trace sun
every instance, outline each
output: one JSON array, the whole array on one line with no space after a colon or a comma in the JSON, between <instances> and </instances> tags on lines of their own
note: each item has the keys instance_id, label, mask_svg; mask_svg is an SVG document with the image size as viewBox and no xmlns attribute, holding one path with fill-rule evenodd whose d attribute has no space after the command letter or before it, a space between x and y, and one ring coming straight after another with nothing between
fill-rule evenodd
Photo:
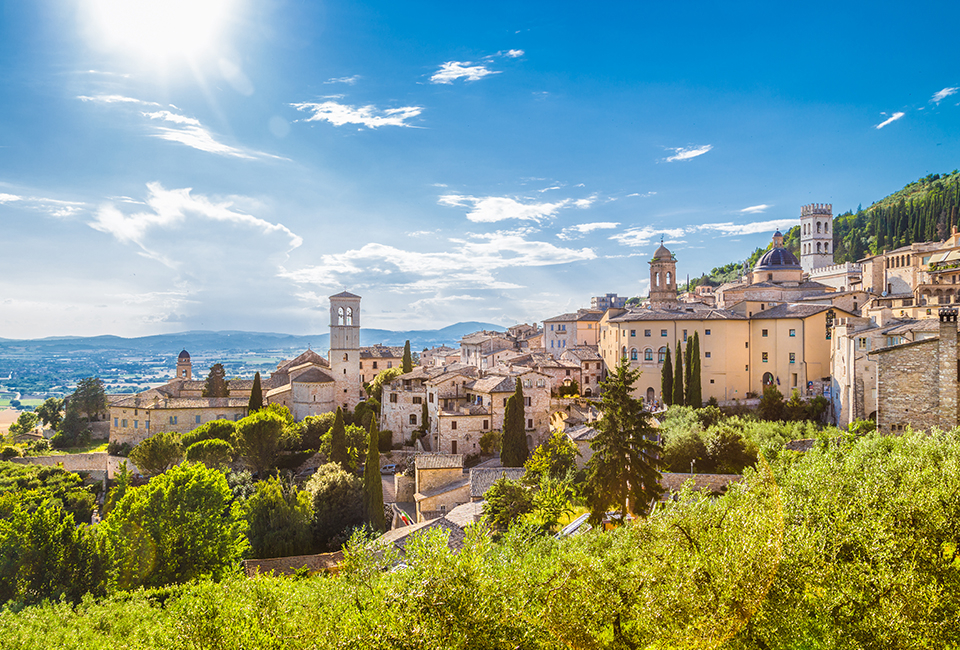
<instances>
[{"instance_id":1,"label":"sun","mask_svg":"<svg viewBox=\"0 0 960 650\"><path fill-rule=\"evenodd\" d=\"M174 58L194 60L206 52L214 50L231 16L234 0L89 0L90 17L95 38L99 39L98 45L121 53L164 62Z\"/></svg>"}]
</instances>

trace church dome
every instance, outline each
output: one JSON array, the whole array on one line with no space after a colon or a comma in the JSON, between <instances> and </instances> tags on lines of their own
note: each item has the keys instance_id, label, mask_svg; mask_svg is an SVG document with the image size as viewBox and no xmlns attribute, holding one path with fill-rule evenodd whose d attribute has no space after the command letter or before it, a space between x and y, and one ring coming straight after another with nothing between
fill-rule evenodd
<instances>
[{"instance_id":1,"label":"church dome","mask_svg":"<svg viewBox=\"0 0 960 650\"><path fill-rule=\"evenodd\" d=\"M178 361L189 361L190 359L190 355L184 348L178 356Z\"/></svg>"},{"instance_id":2,"label":"church dome","mask_svg":"<svg viewBox=\"0 0 960 650\"><path fill-rule=\"evenodd\" d=\"M659 247L655 252L653 259L656 260L672 260L673 257L671 252L661 243Z\"/></svg>"},{"instance_id":3,"label":"church dome","mask_svg":"<svg viewBox=\"0 0 960 650\"><path fill-rule=\"evenodd\" d=\"M754 268L756 270L800 269L800 262L790 251L782 247L775 247L766 253L759 259Z\"/></svg>"}]
</instances>

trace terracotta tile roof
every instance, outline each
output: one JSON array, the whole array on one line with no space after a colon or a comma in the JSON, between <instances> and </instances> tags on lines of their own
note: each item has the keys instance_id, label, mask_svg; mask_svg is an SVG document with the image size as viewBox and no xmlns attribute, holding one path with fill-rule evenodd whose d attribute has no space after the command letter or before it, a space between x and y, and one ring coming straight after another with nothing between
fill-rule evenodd
<instances>
[{"instance_id":1,"label":"terracotta tile roof","mask_svg":"<svg viewBox=\"0 0 960 650\"><path fill-rule=\"evenodd\" d=\"M322 366L329 367L329 361L312 350L308 350L291 360L281 362L278 366L278 371L284 371L296 366L306 363L311 363Z\"/></svg>"},{"instance_id":2,"label":"terracotta tile roof","mask_svg":"<svg viewBox=\"0 0 960 650\"><path fill-rule=\"evenodd\" d=\"M462 528L466 528L468 526L478 522L481 516L484 503L480 501L465 503L455 507L445 515L445 518L452 523Z\"/></svg>"},{"instance_id":3,"label":"terracotta tile roof","mask_svg":"<svg viewBox=\"0 0 960 650\"><path fill-rule=\"evenodd\" d=\"M298 375L290 383L327 383L334 382L334 379L328 374L315 367L313 367Z\"/></svg>"},{"instance_id":4,"label":"terracotta tile roof","mask_svg":"<svg viewBox=\"0 0 960 650\"><path fill-rule=\"evenodd\" d=\"M459 490L468 486L469 482L469 477L464 477L452 482L421 492L415 493L414 498L416 502L443 494Z\"/></svg>"},{"instance_id":5,"label":"terracotta tile roof","mask_svg":"<svg viewBox=\"0 0 960 650\"><path fill-rule=\"evenodd\" d=\"M696 307L682 310L662 310L650 308L635 309L609 319L610 322L672 321L677 320L748 320L746 316L727 310L709 308L705 309Z\"/></svg>"},{"instance_id":6,"label":"terracotta tile roof","mask_svg":"<svg viewBox=\"0 0 960 650\"><path fill-rule=\"evenodd\" d=\"M582 361L596 361L603 360L596 348L592 346L575 346L565 350L562 356L568 354L577 358Z\"/></svg>"},{"instance_id":7,"label":"terracotta tile roof","mask_svg":"<svg viewBox=\"0 0 960 650\"><path fill-rule=\"evenodd\" d=\"M462 454L424 454L416 457L415 462L417 469L438 469L463 468L464 461Z\"/></svg>"},{"instance_id":8,"label":"terracotta tile roof","mask_svg":"<svg viewBox=\"0 0 960 650\"><path fill-rule=\"evenodd\" d=\"M830 305L787 303L782 303L766 310L754 313L752 319L806 318L831 309L838 309Z\"/></svg>"},{"instance_id":9,"label":"terracotta tile roof","mask_svg":"<svg viewBox=\"0 0 960 650\"><path fill-rule=\"evenodd\" d=\"M491 375L467 384L466 388L474 392L487 394L492 393L513 393L516 389L516 378L512 377L505 377L497 375Z\"/></svg>"},{"instance_id":10,"label":"terracotta tile roof","mask_svg":"<svg viewBox=\"0 0 960 650\"><path fill-rule=\"evenodd\" d=\"M661 499L665 500L670 498L670 493L679 491L686 482L693 480L693 491L706 492L713 494L721 494L726 491L729 484L742 481L742 475L724 474L697 474L675 473L662 473L660 484L664 491Z\"/></svg>"},{"instance_id":11,"label":"terracotta tile roof","mask_svg":"<svg viewBox=\"0 0 960 650\"><path fill-rule=\"evenodd\" d=\"M573 441L589 441L594 439L598 432L592 427L585 424L580 424L569 428L565 430L566 435Z\"/></svg>"},{"instance_id":12,"label":"terracotta tile roof","mask_svg":"<svg viewBox=\"0 0 960 650\"><path fill-rule=\"evenodd\" d=\"M512 467L482 468L475 467L470 470L469 480L470 484L470 492L472 498L481 498L492 485L504 475L507 479L516 481L522 477L525 471L523 467L516 468Z\"/></svg>"},{"instance_id":13,"label":"terracotta tile roof","mask_svg":"<svg viewBox=\"0 0 960 650\"><path fill-rule=\"evenodd\" d=\"M360 347L360 356L363 359L386 358L402 358L404 353L404 346L386 346L378 344L373 346Z\"/></svg>"},{"instance_id":14,"label":"terracotta tile roof","mask_svg":"<svg viewBox=\"0 0 960 650\"><path fill-rule=\"evenodd\" d=\"M544 323L554 322L599 321L603 316L605 312L598 310L585 310L581 309L574 313L565 313L548 319L544 319Z\"/></svg>"},{"instance_id":15,"label":"terracotta tile roof","mask_svg":"<svg viewBox=\"0 0 960 650\"><path fill-rule=\"evenodd\" d=\"M436 529L446 530L448 534L447 545L453 552L462 549L465 537L463 528L444 517L443 517L391 530L375 540L374 544L385 546L393 546L405 555L405 547L408 541L414 536L429 530Z\"/></svg>"},{"instance_id":16,"label":"terracotta tile roof","mask_svg":"<svg viewBox=\"0 0 960 650\"><path fill-rule=\"evenodd\" d=\"M254 577L259 574L266 574L272 572L278 575L291 575L300 569L305 568L312 572L328 571L336 573L343 560L343 554L340 550L333 553L297 556L292 556L280 558L243 560L244 569L248 577Z\"/></svg>"}]
</instances>

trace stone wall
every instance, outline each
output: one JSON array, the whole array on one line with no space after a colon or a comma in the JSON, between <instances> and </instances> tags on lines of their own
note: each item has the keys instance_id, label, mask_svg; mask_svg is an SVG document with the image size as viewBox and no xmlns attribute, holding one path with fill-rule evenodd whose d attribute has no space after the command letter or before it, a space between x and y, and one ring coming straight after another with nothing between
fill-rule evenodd
<instances>
[{"instance_id":1,"label":"stone wall","mask_svg":"<svg viewBox=\"0 0 960 650\"><path fill-rule=\"evenodd\" d=\"M104 452L94 452L90 453L54 455L46 456L34 456L10 459L13 463L24 464L34 464L51 467L62 466L66 471L90 473L91 478L102 479L107 469L107 462L108 454Z\"/></svg>"},{"instance_id":2,"label":"stone wall","mask_svg":"<svg viewBox=\"0 0 960 650\"><path fill-rule=\"evenodd\" d=\"M401 474L394 475L395 495L395 502L414 502L415 484L415 479Z\"/></svg>"},{"instance_id":3,"label":"stone wall","mask_svg":"<svg viewBox=\"0 0 960 650\"><path fill-rule=\"evenodd\" d=\"M888 348L876 355L878 363L878 429L888 433L908 424L915 428L926 429L940 424L939 405L939 365L937 361L939 339L929 339Z\"/></svg>"}]
</instances>

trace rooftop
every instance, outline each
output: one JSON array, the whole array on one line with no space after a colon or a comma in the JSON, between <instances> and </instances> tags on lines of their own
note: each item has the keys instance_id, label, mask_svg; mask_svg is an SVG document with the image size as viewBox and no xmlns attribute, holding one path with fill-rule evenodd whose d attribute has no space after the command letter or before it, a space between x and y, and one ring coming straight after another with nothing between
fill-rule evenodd
<instances>
[{"instance_id":1,"label":"rooftop","mask_svg":"<svg viewBox=\"0 0 960 650\"><path fill-rule=\"evenodd\" d=\"M515 481L520 479L526 470L522 467L507 467L485 468L474 467L470 471L469 477L471 498L482 498L488 489L498 480L503 477Z\"/></svg>"},{"instance_id":2,"label":"rooftop","mask_svg":"<svg viewBox=\"0 0 960 650\"><path fill-rule=\"evenodd\" d=\"M416 457L415 461L416 469L439 469L462 468L464 464L463 455L459 454L425 454Z\"/></svg>"}]
</instances>

